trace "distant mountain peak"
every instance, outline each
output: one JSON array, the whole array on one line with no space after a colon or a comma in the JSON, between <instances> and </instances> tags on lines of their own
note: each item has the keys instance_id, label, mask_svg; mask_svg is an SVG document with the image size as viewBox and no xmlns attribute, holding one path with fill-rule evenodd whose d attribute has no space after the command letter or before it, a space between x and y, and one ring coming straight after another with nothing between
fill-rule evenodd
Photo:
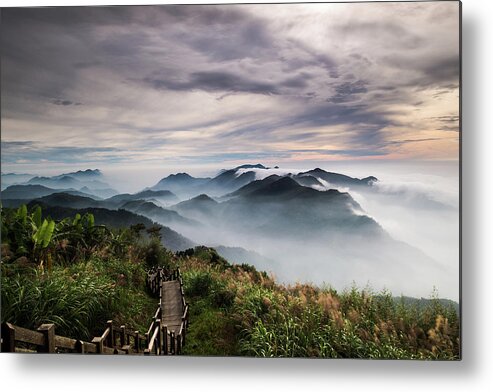
<instances>
[{"instance_id":1,"label":"distant mountain peak","mask_svg":"<svg viewBox=\"0 0 493 392\"><path fill-rule=\"evenodd\" d=\"M268 168L261 164L245 164L240 166L239 166L234 169L234 170L243 169L255 169L253 168L262 169L268 169Z\"/></svg>"},{"instance_id":2,"label":"distant mountain peak","mask_svg":"<svg viewBox=\"0 0 493 392\"><path fill-rule=\"evenodd\" d=\"M165 178L193 178L192 176L185 172L183 172L181 173L171 174L167 177Z\"/></svg>"},{"instance_id":3,"label":"distant mountain peak","mask_svg":"<svg viewBox=\"0 0 493 392\"><path fill-rule=\"evenodd\" d=\"M183 182L184 182L196 179L187 173L183 172L180 172L182 173L171 174L161 179L156 186L162 184L168 183Z\"/></svg>"},{"instance_id":4,"label":"distant mountain peak","mask_svg":"<svg viewBox=\"0 0 493 392\"><path fill-rule=\"evenodd\" d=\"M102 173L100 169L88 169L84 170L79 170L75 173L83 174L81 173L97 175L101 175Z\"/></svg>"},{"instance_id":5,"label":"distant mountain peak","mask_svg":"<svg viewBox=\"0 0 493 392\"><path fill-rule=\"evenodd\" d=\"M266 185L250 193L251 195L264 196L274 196L295 190L295 189L304 188L291 178L287 176L277 179L273 176L269 176L268 178L261 181L258 183L260 184L264 183Z\"/></svg>"},{"instance_id":6,"label":"distant mountain peak","mask_svg":"<svg viewBox=\"0 0 493 392\"><path fill-rule=\"evenodd\" d=\"M100 177L102 176L102 172L98 169L88 169L84 170L79 170L75 172L64 173L58 176L54 176L54 178L60 178L66 176L85 178Z\"/></svg>"},{"instance_id":7,"label":"distant mountain peak","mask_svg":"<svg viewBox=\"0 0 493 392\"><path fill-rule=\"evenodd\" d=\"M216 202L213 199L206 194L201 194L190 200L205 201L211 201Z\"/></svg>"},{"instance_id":8,"label":"distant mountain peak","mask_svg":"<svg viewBox=\"0 0 493 392\"><path fill-rule=\"evenodd\" d=\"M368 176L370 177L366 177L361 180L361 181L365 182L369 185L371 185L376 182L378 182L378 178L377 178L373 176Z\"/></svg>"},{"instance_id":9,"label":"distant mountain peak","mask_svg":"<svg viewBox=\"0 0 493 392\"><path fill-rule=\"evenodd\" d=\"M286 176L284 176L272 184L276 184L276 186L288 186L292 187L297 188L300 186L297 182L290 177Z\"/></svg>"},{"instance_id":10,"label":"distant mountain peak","mask_svg":"<svg viewBox=\"0 0 493 392\"><path fill-rule=\"evenodd\" d=\"M168 180L175 181L181 181L194 180L195 178L196 177L192 177L190 174L186 173L182 172L184 173L177 173L171 174L167 177L165 177L160 181L170 181Z\"/></svg>"},{"instance_id":11,"label":"distant mountain peak","mask_svg":"<svg viewBox=\"0 0 493 392\"><path fill-rule=\"evenodd\" d=\"M355 186L371 186L375 182L379 180L375 177L371 176L361 179L334 172L329 172L324 170L320 168L318 168L305 172L299 173L298 176L312 175L315 177L322 179L327 182L334 185Z\"/></svg>"},{"instance_id":12,"label":"distant mountain peak","mask_svg":"<svg viewBox=\"0 0 493 392\"><path fill-rule=\"evenodd\" d=\"M102 172L98 169L88 169L84 170L78 170L77 173L100 173Z\"/></svg>"}]
</instances>

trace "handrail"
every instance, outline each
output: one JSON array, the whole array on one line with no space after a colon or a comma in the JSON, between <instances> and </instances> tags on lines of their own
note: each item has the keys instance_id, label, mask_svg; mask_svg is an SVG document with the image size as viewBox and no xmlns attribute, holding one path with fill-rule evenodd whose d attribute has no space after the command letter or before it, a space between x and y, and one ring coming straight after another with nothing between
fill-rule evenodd
<instances>
[{"instance_id":1,"label":"handrail","mask_svg":"<svg viewBox=\"0 0 493 392\"><path fill-rule=\"evenodd\" d=\"M114 326L112 319L106 323L106 327L101 336L94 337L91 342L55 335L55 324L43 324L35 331L6 322L1 324L1 352L43 352L52 353L65 352L111 354L154 354L159 355L180 354L185 341L186 329L188 325L188 307L184 297L183 282L179 268L172 271L168 271L161 268L153 268L148 273L147 284L152 293L159 296L158 308L154 314L147 333L143 335L136 331L127 330L125 325L118 327ZM178 334L168 330L168 326L161 323L162 311L162 287L163 281L179 280L180 284L180 289L183 307L183 315ZM22 343L22 347L18 347L18 343Z\"/></svg>"},{"instance_id":2,"label":"handrail","mask_svg":"<svg viewBox=\"0 0 493 392\"><path fill-rule=\"evenodd\" d=\"M162 268L152 268L148 274L148 286L152 292L154 289L154 294L158 294L156 288L159 288L159 306L151 323L147 333L148 339L146 348L143 354L148 355L154 353L158 355L180 354L185 340L185 335L188 322L188 306L185 300L181 272L179 268L169 271ZM180 326L178 335L168 329L167 325L163 325L160 318L163 316L162 311L162 284L167 281L178 281L180 285L180 291L183 310L182 320Z\"/></svg>"}]
</instances>

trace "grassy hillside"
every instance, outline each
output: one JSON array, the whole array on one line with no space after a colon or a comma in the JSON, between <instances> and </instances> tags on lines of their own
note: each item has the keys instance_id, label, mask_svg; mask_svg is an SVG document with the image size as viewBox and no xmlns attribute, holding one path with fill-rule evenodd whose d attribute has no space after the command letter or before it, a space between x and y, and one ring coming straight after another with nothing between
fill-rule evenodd
<instances>
[{"instance_id":1,"label":"grassy hillside","mask_svg":"<svg viewBox=\"0 0 493 392\"><path fill-rule=\"evenodd\" d=\"M269 276L248 265L231 265L213 250L199 247L180 254L179 262L184 275L185 293L191 306L189 337L184 352L194 355L241 355L267 357L387 358L410 359L459 359L459 320L453 305L444 306L439 299L432 299L424 306L422 302L410 302L408 298L397 300L389 293L373 293L355 288L341 293L329 288L319 288L304 284L289 286L279 285Z\"/></svg>"},{"instance_id":2,"label":"grassy hillside","mask_svg":"<svg viewBox=\"0 0 493 392\"><path fill-rule=\"evenodd\" d=\"M144 333L155 309L156 300L150 296L145 287L146 270L154 265L181 266L186 297L190 307L190 324L184 349L187 355L238 355L268 357L392 358L439 359L459 359L459 321L454 305L436 299L417 301L406 298L397 300L389 293L373 293L355 288L344 292L302 284L287 286L277 284L273 278L247 264L232 265L213 249L199 246L175 254L162 247L160 227L147 227L147 235L141 235L146 227L137 224L124 229L110 229L95 224L93 215L86 214L55 221L45 218L40 209L22 207L16 210L2 210L1 320L33 329L44 323L56 323L57 334L86 339L101 333L108 318Z\"/></svg>"}]
</instances>

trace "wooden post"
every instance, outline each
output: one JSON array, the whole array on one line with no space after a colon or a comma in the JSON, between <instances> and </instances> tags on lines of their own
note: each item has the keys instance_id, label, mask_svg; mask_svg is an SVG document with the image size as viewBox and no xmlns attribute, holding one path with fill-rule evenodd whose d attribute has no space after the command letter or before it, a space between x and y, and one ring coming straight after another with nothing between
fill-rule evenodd
<instances>
[{"instance_id":1,"label":"wooden post","mask_svg":"<svg viewBox=\"0 0 493 392\"><path fill-rule=\"evenodd\" d=\"M56 352L55 341L55 325L53 324L42 324L38 329L38 331L42 333L44 336L44 345L42 346L38 346L37 352L41 352L50 353L54 353Z\"/></svg>"},{"instance_id":2,"label":"wooden post","mask_svg":"<svg viewBox=\"0 0 493 392\"><path fill-rule=\"evenodd\" d=\"M173 332L171 332L170 338L171 348L170 346L170 351L172 355L175 355L175 333Z\"/></svg>"},{"instance_id":3,"label":"wooden post","mask_svg":"<svg viewBox=\"0 0 493 392\"><path fill-rule=\"evenodd\" d=\"M126 336L125 331L126 333L126 329L125 325L122 325L120 328L120 347L122 347L126 345Z\"/></svg>"},{"instance_id":4,"label":"wooden post","mask_svg":"<svg viewBox=\"0 0 493 392\"><path fill-rule=\"evenodd\" d=\"M161 319L158 319L157 322L157 326L156 326L158 329L157 340L156 351L156 355L161 355L162 353L162 339L161 332L162 334L161 325Z\"/></svg>"},{"instance_id":5,"label":"wooden post","mask_svg":"<svg viewBox=\"0 0 493 392\"><path fill-rule=\"evenodd\" d=\"M163 328L163 347L164 355L168 355L168 329L167 325L164 325Z\"/></svg>"},{"instance_id":6,"label":"wooden post","mask_svg":"<svg viewBox=\"0 0 493 392\"><path fill-rule=\"evenodd\" d=\"M92 340L92 344L93 342L96 346L96 352L99 354L103 354L104 352L104 347L103 340L100 338L102 337L94 337Z\"/></svg>"},{"instance_id":7,"label":"wooden post","mask_svg":"<svg viewBox=\"0 0 493 392\"><path fill-rule=\"evenodd\" d=\"M176 353L177 355L181 354L181 336L183 335L179 334L176 337L177 343L176 341L177 345L176 343L177 348L176 349Z\"/></svg>"},{"instance_id":8,"label":"wooden post","mask_svg":"<svg viewBox=\"0 0 493 392\"><path fill-rule=\"evenodd\" d=\"M75 345L75 349L77 353L85 354L85 346L83 341L79 340L78 339Z\"/></svg>"},{"instance_id":9,"label":"wooden post","mask_svg":"<svg viewBox=\"0 0 493 392\"><path fill-rule=\"evenodd\" d=\"M138 354L140 351L140 345L139 338L140 340L139 331L135 331L134 342L134 349Z\"/></svg>"},{"instance_id":10,"label":"wooden post","mask_svg":"<svg viewBox=\"0 0 493 392\"><path fill-rule=\"evenodd\" d=\"M114 347L115 343L114 337L113 322L112 320L108 320L107 323L107 328L109 328L109 334L107 338L107 346L111 348Z\"/></svg>"},{"instance_id":11,"label":"wooden post","mask_svg":"<svg viewBox=\"0 0 493 392\"><path fill-rule=\"evenodd\" d=\"M2 352L15 352L15 328L9 323L3 323L1 327L1 336L2 340L1 349Z\"/></svg>"}]
</instances>

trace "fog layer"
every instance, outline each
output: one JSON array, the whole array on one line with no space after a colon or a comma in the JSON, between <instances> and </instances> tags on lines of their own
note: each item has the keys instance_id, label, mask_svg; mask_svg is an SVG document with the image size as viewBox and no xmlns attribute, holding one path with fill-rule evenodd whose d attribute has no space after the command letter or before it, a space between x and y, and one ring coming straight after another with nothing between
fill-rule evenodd
<instances>
[{"instance_id":1,"label":"fog layer","mask_svg":"<svg viewBox=\"0 0 493 392\"><path fill-rule=\"evenodd\" d=\"M220 218L202 218L203 226L174 224L174 228L198 243L214 246L220 245L243 248L258 253L264 257L263 261L251 260L260 268L270 271L280 280L286 282L307 281L319 284L328 284L338 289L348 288L353 284L371 287L375 290L389 289L396 295L400 294L429 297L436 288L440 296L457 300L459 295L459 203L458 168L455 164L400 167L380 165L372 167L354 165L348 170L362 177L372 175L380 179L371 187L342 187L320 180L326 189L335 189L349 193L361 208L350 207L353 214L371 217L389 236L385 237L366 235L337 226L328 234L314 223L312 228L302 228L308 214L314 213L308 207L304 210L292 209L294 215L283 221L278 220L286 215L286 211L276 211L276 205L268 208L237 206L222 210ZM250 170L256 171L256 179L264 179L273 174L282 176L289 173L296 174L304 169L240 169L238 175ZM190 213L180 209L181 214L186 217ZM315 221L318 217L316 211L311 219ZM191 213L190 218L197 219L197 215ZM254 216L257 212L263 220ZM313 186L319 191L321 186ZM325 165L325 170L332 170Z\"/></svg>"}]
</instances>

